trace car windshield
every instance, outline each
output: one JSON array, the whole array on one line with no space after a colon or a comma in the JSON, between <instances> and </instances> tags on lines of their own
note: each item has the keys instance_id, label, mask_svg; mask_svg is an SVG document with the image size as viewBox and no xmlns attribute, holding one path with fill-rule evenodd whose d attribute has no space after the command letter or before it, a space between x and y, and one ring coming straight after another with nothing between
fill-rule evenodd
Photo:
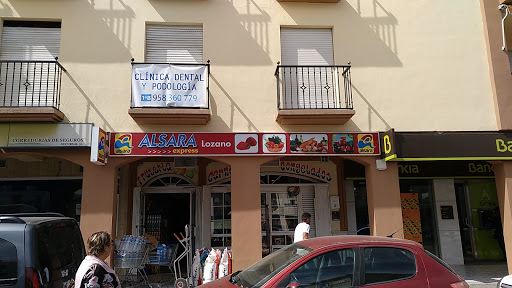
<instances>
[{"instance_id":1,"label":"car windshield","mask_svg":"<svg viewBox=\"0 0 512 288\"><path fill-rule=\"evenodd\" d=\"M235 285L242 287L260 287L285 268L298 259L314 250L298 244L292 244L272 253L239 273L234 273L230 281Z\"/></svg>"}]
</instances>

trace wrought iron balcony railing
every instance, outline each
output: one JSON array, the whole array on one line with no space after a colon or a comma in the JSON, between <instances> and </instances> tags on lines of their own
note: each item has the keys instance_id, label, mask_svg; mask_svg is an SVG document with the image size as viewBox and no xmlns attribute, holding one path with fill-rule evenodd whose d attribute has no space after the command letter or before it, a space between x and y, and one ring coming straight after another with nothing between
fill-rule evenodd
<instances>
[{"instance_id":1,"label":"wrought iron balcony railing","mask_svg":"<svg viewBox=\"0 0 512 288\"><path fill-rule=\"evenodd\" d=\"M307 109L353 109L350 69L351 66L346 65L342 66L302 66L278 65L275 72L277 80L277 98L278 110Z\"/></svg>"},{"instance_id":2,"label":"wrought iron balcony railing","mask_svg":"<svg viewBox=\"0 0 512 288\"><path fill-rule=\"evenodd\" d=\"M51 107L59 109L60 103L60 93L62 74L65 70L58 61L0 61L0 107Z\"/></svg>"}]
</instances>

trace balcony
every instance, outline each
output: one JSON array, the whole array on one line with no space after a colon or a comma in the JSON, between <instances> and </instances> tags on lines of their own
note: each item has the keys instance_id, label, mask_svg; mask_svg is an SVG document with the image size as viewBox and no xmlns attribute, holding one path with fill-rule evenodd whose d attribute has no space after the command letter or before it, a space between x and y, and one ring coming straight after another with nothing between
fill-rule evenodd
<instances>
[{"instance_id":1,"label":"balcony","mask_svg":"<svg viewBox=\"0 0 512 288\"><path fill-rule=\"evenodd\" d=\"M278 65L275 72L277 80L277 95L278 113L276 120L278 123L286 125L342 125L352 118L355 113L353 109L350 68L352 66L294 66Z\"/></svg>"},{"instance_id":2,"label":"balcony","mask_svg":"<svg viewBox=\"0 0 512 288\"><path fill-rule=\"evenodd\" d=\"M58 61L0 61L0 122L61 122L64 118L64 114L59 110L60 102L60 91L62 74L65 70Z\"/></svg>"},{"instance_id":3,"label":"balcony","mask_svg":"<svg viewBox=\"0 0 512 288\"><path fill-rule=\"evenodd\" d=\"M132 100L129 115L140 125L205 125L211 120L211 114L209 108L209 85L210 65L208 60L208 64L168 63L132 63Z\"/></svg>"}]
</instances>

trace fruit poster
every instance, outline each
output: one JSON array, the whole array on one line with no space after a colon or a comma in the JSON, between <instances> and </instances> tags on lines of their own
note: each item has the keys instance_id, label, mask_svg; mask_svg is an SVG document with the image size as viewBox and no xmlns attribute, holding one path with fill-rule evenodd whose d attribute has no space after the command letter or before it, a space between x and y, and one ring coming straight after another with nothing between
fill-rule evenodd
<instances>
[{"instance_id":1,"label":"fruit poster","mask_svg":"<svg viewBox=\"0 0 512 288\"><path fill-rule=\"evenodd\" d=\"M421 220L420 215L418 193L400 193L401 199L402 214L403 222L404 238L418 242L422 243L422 235Z\"/></svg>"},{"instance_id":2,"label":"fruit poster","mask_svg":"<svg viewBox=\"0 0 512 288\"><path fill-rule=\"evenodd\" d=\"M109 156L180 156L237 155L246 156L268 154L308 155L315 154L324 156L341 154L348 155L380 155L379 133L186 133L132 133L110 132L109 137Z\"/></svg>"}]
</instances>

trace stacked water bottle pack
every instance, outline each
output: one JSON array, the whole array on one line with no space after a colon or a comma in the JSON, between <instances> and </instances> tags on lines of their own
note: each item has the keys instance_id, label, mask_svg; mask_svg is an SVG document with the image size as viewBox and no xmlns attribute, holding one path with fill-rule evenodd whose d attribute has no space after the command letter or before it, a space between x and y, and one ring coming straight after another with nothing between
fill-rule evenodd
<instances>
[{"instance_id":1,"label":"stacked water bottle pack","mask_svg":"<svg viewBox=\"0 0 512 288\"><path fill-rule=\"evenodd\" d=\"M117 268L131 268L138 267L144 264L143 261L145 257L146 249L146 238L142 236L124 235L120 240L116 240L116 249L115 254L114 263Z\"/></svg>"},{"instance_id":2,"label":"stacked water bottle pack","mask_svg":"<svg viewBox=\"0 0 512 288\"><path fill-rule=\"evenodd\" d=\"M150 255L149 260L150 264L166 266L169 266L171 258L171 255L173 251L176 247L174 246L170 246L165 244L157 245L156 252L150 252Z\"/></svg>"}]
</instances>

